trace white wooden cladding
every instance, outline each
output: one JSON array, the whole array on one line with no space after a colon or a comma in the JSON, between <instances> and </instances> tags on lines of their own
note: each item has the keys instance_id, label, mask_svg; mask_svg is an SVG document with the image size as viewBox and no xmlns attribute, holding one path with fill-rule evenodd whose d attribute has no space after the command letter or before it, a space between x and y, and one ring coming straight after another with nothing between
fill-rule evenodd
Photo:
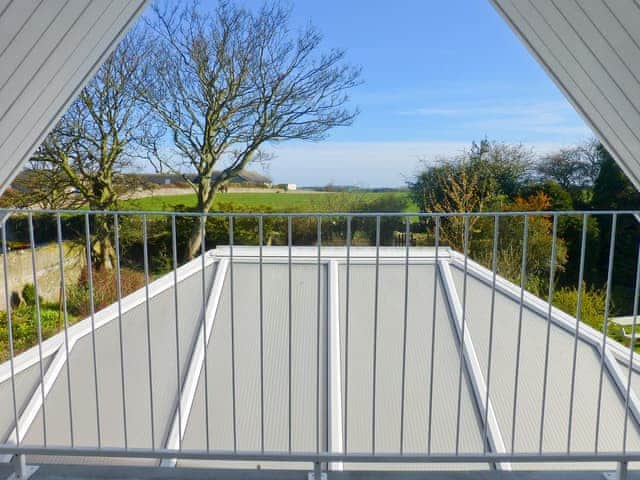
<instances>
[{"instance_id":1,"label":"white wooden cladding","mask_svg":"<svg viewBox=\"0 0 640 480\"><path fill-rule=\"evenodd\" d=\"M640 3L636 0L491 0L494 6L516 33L604 144L636 187L640 188Z\"/></svg>"},{"instance_id":2,"label":"white wooden cladding","mask_svg":"<svg viewBox=\"0 0 640 480\"><path fill-rule=\"evenodd\" d=\"M106 56L110 53L147 4L145 0L0 0L0 193L5 190L39 144Z\"/></svg>"}]
</instances>

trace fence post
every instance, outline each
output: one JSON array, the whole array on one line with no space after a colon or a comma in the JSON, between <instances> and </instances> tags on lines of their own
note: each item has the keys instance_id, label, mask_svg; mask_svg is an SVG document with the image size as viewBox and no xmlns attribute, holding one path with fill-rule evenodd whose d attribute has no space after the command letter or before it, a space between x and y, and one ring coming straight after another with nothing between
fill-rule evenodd
<instances>
[{"instance_id":1,"label":"fence post","mask_svg":"<svg viewBox=\"0 0 640 480\"><path fill-rule=\"evenodd\" d=\"M326 474L322 474L322 463L319 461L315 461L314 464L314 468L313 473L309 472L308 475L308 480L326 480Z\"/></svg>"},{"instance_id":2,"label":"fence post","mask_svg":"<svg viewBox=\"0 0 640 480\"><path fill-rule=\"evenodd\" d=\"M26 459L25 455L18 454L13 456L10 462L13 468L14 473L10 476L8 480L25 480L32 476L36 472L38 468L37 466L30 466L26 464Z\"/></svg>"}]
</instances>

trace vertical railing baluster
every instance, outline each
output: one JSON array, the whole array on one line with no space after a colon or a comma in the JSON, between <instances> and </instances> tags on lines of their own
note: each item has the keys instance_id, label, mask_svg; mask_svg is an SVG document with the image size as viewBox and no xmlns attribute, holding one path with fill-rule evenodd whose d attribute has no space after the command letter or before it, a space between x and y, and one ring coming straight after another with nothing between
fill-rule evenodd
<instances>
[{"instance_id":1,"label":"vertical railing baluster","mask_svg":"<svg viewBox=\"0 0 640 480\"><path fill-rule=\"evenodd\" d=\"M182 450L182 408L181 404L182 394L181 368L180 363L180 335L179 316L178 293L178 280L177 271L178 267L177 248L176 216L172 214L171 219L172 256L173 266L173 278L175 325L176 368L177 384L177 394L178 432L178 440L179 450Z\"/></svg>"},{"instance_id":2,"label":"vertical railing baluster","mask_svg":"<svg viewBox=\"0 0 640 480\"><path fill-rule=\"evenodd\" d=\"M600 354L600 367L597 408L596 415L596 424L594 446L594 452L598 453L599 445L599 441L601 414L602 398L605 362L605 356L608 331L608 326L610 303L612 278L613 264L614 259L617 222L617 214L613 212L612 217L610 242L608 264L604 315L602 331L602 340Z\"/></svg>"},{"instance_id":3,"label":"vertical railing baluster","mask_svg":"<svg viewBox=\"0 0 640 480\"><path fill-rule=\"evenodd\" d=\"M543 376L542 399L540 425L539 448L539 454L542 454L543 448L545 420L548 380L548 374L550 347L550 339L552 320L553 303L555 279L557 248L558 214L553 214L552 238L549 279L548 302L547 322Z\"/></svg>"},{"instance_id":4,"label":"vertical railing baluster","mask_svg":"<svg viewBox=\"0 0 640 480\"><path fill-rule=\"evenodd\" d=\"M205 259L206 253L206 221L207 217L203 214L200 218L201 228L201 265L202 273L201 278L202 300L202 324L203 346L204 357L203 362L204 384L205 419L206 451L210 452L210 438L209 427L210 423L209 416L209 401L208 378L208 352L207 329L207 320L206 315L207 311L206 290L206 263ZM211 323L215 320L211 318Z\"/></svg>"},{"instance_id":5,"label":"vertical railing baluster","mask_svg":"<svg viewBox=\"0 0 640 480\"><path fill-rule=\"evenodd\" d=\"M35 298L35 304L37 327L38 350L40 383L40 387L42 407L43 441L43 445L46 447L48 443L47 430L47 422L45 400L44 371L42 343L43 341L41 312L37 272L36 251L33 218L33 213L28 213L29 234L30 248L31 252L32 274Z\"/></svg>"},{"instance_id":6,"label":"vertical railing baluster","mask_svg":"<svg viewBox=\"0 0 640 480\"><path fill-rule=\"evenodd\" d=\"M403 342L401 383L401 404L400 427L400 453L404 453L404 437L405 403L406 373L407 330L408 322L408 305L409 299L408 295L409 285L409 269L410 237L410 216L405 216L405 254L404 277L404 297L403 320Z\"/></svg>"},{"instance_id":7,"label":"vertical railing baluster","mask_svg":"<svg viewBox=\"0 0 640 480\"><path fill-rule=\"evenodd\" d=\"M288 267L288 450L290 454L292 450L292 346L293 307L292 294L292 216L287 216L287 233Z\"/></svg>"},{"instance_id":8,"label":"vertical railing baluster","mask_svg":"<svg viewBox=\"0 0 640 480\"><path fill-rule=\"evenodd\" d=\"M145 284L145 303L146 325L147 347L147 352L149 391L149 402L150 424L152 450L156 449L155 438L154 402L153 389L152 347L151 336L151 318L150 305L149 282L150 278L149 269L148 232L147 215L143 215L143 257Z\"/></svg>"},{"instance_id":9,"label":"vertical railing baluster","mask_svg":"<svg viewBox=\"0 0 640 480\"><path fill-rule=\"evenodd\" d=\"M100 412L99 389L96 340L94 288L93 281L93 269L90 224L90 218L88 212L85 215L85 241L86 259L87 277L89 293L89 304L91 327L91 334L93 365L94 387L95 398L97 439L98 447L101 447L101 425Z\"/></svg>"},{"instance_id":10,"label":"vertical railing baluster","mask_svg":"<svg viewBox=\"0 0 640 480\"><path fill-rule=\"evenodd\" d=\"M431 336L430 357L429 390L428 410L427 451L428 455L431 455L432 429L433 397L435 358L435 346L437 306L437 295L439 283L439 267L438 263L440 235L440 216L435 216L435 241L434 280L432 314Z\"/></svg>"},{"instance_id":11,"label":"vertical railing baluster","mask_svg":"<svg viewBox=\"0 0 640 480\"><path fill-rule=\"evenodd\" d=\"M14 420L16 436L16 443L19 447L22 441L19 423L16 389L15 378L15 367L14 360L15 354L13 336L12 313L10 290L10 284L8 278L8 253L6 232L9 215L5 213L2 223L2 241L3 267L5 298L5 302L8 340L11 383L12 399Z\"/></svg>"},{"instance_id":12,"label":"vertical railing baluster","mask_svg":"<svg viewBox=\"0 0 640 480\"><path fill-rule=\"evenodd\" d=\"M260 360L259 358L260 370L260 436L261 453L264 453L265 447L265 420L264 397L264 326L263 279L263 245L264 241L263 234L263 217L261 214L258 218L259 242L259 350Z\"/></svg>"},{"instance_id":13,"label":"vertical railing baluster","mask_svg":"<svg viewBox=\"0 0 640 480\"><path fill-rule=\"evenodd\" d=\"M489 410L491 379L492 368L493 348L494 325L495 319L495 303L496 283L498 264L499 219L500 215L494 215L494 230L492 256L492 279L491 292L490 311L489 334L486 385L484 410L483 437L483 452L486 453L489 446L489 428L488 430L489 420L488 418Z\"/></svg>"},{"instance_id":14,"label":"vertical railing baluster","mask_svg":"<svg viewBox=\"0 0 640 480\"><path fill-rule=\"evenodd\" d=\"M516 358L516 364L514 380L514 394L512 414L512 426L511 443L510 450L513 455L515 448L518 397L519 389L519 377L521 349L523 316L524 308L524 295L526 287L527 277L528 234L529 220L529 216L523 215L523 233L522 254L521 265L520 288L520 296L517 335Z\"/></svg>"},{"instance_id":15,"label":"vertical railing baluster","mask_svg":"<svg viewBox=\"0 0 640 480\"><path fill-rule=\"evenodd\" d=\"M462 399L462 389L464 374L464 352L465 338L466 316L467 285L468 269L469 229L470 219L468 215L464 215L464 222L463 246L464 254L463 281L462 316L462 321L460 338L459 343L459 361L458 384L457 401L455 454L459 455L460 446L461 405Z\"/></svg>"},{"instance_id":16,"label":"vertical railing baluster","mask_svg":"<svg viewBox=\"0 0 640 480\"><path fill-rule=\"evenodd\" d=\"M372 454L375 454L376 448L376 405L377 383L377 346L378 326L379 292L379 278L380 256L380 218L379 214L376 218L375 249L375 276L374 297L373 354L372 390Z\"/></svg>"},{"instance_id":17,"label":"vertical railing baluster","mask_svg":"<svg viewBox=\"0 0 640 480\"><path fill-rule=\"evenodd\" d=\"M321 348L321 268L322 220L320 216L317 216L317 294L316 343L316 423L316 452L320 453L320 382Z\"/></svg>"},{"instance_id":18,"label":"vertical railing baluster","mask_svg":"<svg viewBox=\"0 0 640 480\"><path fill-rule=\"evenodd\" d=\"M128 438L127 419L126 396L125 363L124 346L124 340L122 318L122 302L121 273L120 245L119 236L119 216L116 212L114 215L114 230L116 257L116 279L117 297L118 319L119 345L120 354L121 386L123 417L123 433L125 449L128 449Z\"/></svg>"},{"instance_id":19,"label":"vertical railing baluster","mask_svg":"<svg viewBox=\"0 0 640 480\"><path fill-rule=\"evenodd\" d=\"M235 314L234 275L234 256L233 252L234 242L234 216L229 216L229 249L230 253L229 272L230 298L230 329L232 373L232 411L233 433L233 450L236 454L238 445L237 438L237 422L236 399L237 392L236 383L236 376L235 339Z\"/></svg>"},{"instance_id":20,"label":"vertical railing baluster","mask_svg":"<svg viewBox=\"0 0 640 480\"><path fill-rule=\"evenodd\" d=\"M345 374L344 413L343 447L345 455L348 451L348 410L349 376L349 344L350 322L350 294L351 254L352 232L352 217L348 215L347 220L346 247L346 271L345 294Z\"/></svg>"},{"instance_id":21,"label":"vertical railing baluster","mask_svg":"<svg viewBox=\"0 0 640 480\"><path fill-rule=\"evenodd\" d=\"M588 220L588 214L583 214L583 219L581 245L580 261L578 283L578 294L576 312L576 318L574 336L571 383L570 392L570 400L568 422L567 447L567 453L571 452L571 444L573 420L575 387L579 330L582 316L583 283L584 275L584 269L586 245Z\"/></svg>"},{"instance_id":22,"label":"vertical railing baluster","mask_svg":"<svg viewBox=\"0 0 640 480\"><path fill-rule=\"evenodd\" d=\"M63 309L64 333L65 355L65 359L67 378L68 412L69 414L70 441L72 448L75 444L73 419L72 396L70 358L70 353L68 329L69 328L66 293L65 280L64 258L62 238L62 231L61 214L57 213L56 218L60 277L60 293Z\"/></svg>"},{"instance_id":23,"label":"vertical railing baluster","mask_svg":"<svg viewBox=\"0 0 640 480\"><path fill-rule=\"evenodd\" d=\"M631 330L631 335L629 349L628 374L625 398L625 410L623 430L623 440L622 451L625 455L627 452L627 442L630 404L631 382L632 377L635 348L637 334L636 330L637 326L638 307L640 296L640 243L637 252L636 273L633 306L633 316Z\"/></svg>"}]
</instances>

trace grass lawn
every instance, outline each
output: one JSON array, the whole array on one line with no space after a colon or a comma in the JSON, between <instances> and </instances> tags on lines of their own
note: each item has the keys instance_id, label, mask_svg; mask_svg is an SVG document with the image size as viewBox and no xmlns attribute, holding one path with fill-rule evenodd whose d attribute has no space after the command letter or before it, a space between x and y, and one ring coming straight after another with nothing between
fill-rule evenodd
<instances>
[{"instance_id":1,"label":"grass lawn","mask_svg":"<svg viewBox=\"0 0 640 480\"><path fill-rule=\"evenodd\" d=\"M417 211L417 206L409 200L407 192L374 192L320 193L217 193L213 211L218 210L226 204L241 205L256 212L260 212L266 208L271 211L282 212L296 211L301 212L335 211L342 210L351 202L370 202L387 196L396 196L406 198L407 204L405 211L412 212ZM158 196L129 200L122 203L121 210L160 211L171 211L180 205L191 208L196 206L195 194L186 195Z\"/></svg>"}]
</instances>

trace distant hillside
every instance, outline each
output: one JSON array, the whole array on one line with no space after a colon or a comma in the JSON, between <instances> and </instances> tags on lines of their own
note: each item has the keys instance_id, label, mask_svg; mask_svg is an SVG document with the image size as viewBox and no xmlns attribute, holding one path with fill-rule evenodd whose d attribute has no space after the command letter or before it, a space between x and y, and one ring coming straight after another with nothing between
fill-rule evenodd
<instances>
[{"instance_id":1,"label":"distant hillside","mask_svg":"<svg viewBox=\"0 0 640 480\"><path fill-rule=\"evenodd\" d=\"M365 188L351 185L327 185L323 186L306 186L298 187L298 189L304 190L330 192L361 192L365 193L369 192L374 193L397 192L406 192L409 190L404 187L400 188L386 187Z\"/></svg>"}]
</instances>

